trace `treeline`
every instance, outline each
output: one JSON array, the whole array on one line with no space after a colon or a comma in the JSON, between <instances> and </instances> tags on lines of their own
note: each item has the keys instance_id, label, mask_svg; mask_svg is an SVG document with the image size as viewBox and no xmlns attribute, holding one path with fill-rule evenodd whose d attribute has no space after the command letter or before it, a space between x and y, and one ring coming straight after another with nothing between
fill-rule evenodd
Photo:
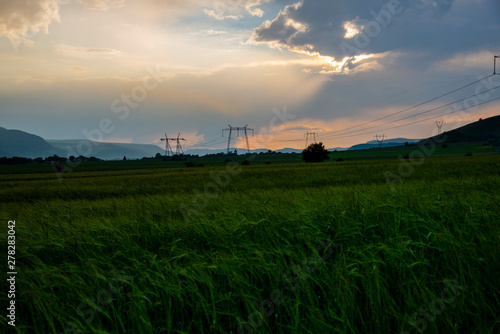
<instances>
[{"instance_id":1,"label":"treeline","mask_svg":"<svg viewBox=\"0 0 500 334\"><path fill-rule=\"evenodd\" d=\"M37 164L46 164L70 162L83 161L101 161L101 159L92 156L88 158L83 156L76 157L72 156L68 157L70 158L60 157L56 155L53 156L45 158L39 157L32 159L33 158L13 157L9 158L5 157L0 157L0 165L14 165Z\"/></svg>"}]
</instances>

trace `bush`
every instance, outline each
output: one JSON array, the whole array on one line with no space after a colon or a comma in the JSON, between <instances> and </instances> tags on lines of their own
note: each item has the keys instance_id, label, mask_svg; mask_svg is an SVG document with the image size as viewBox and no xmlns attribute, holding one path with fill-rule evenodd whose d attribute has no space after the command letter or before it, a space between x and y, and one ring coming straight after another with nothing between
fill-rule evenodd
<instances>
[{"instance_id":1,"label":"bush","mask_svg":"<svg viewBox=\"0 0 500 334\"><path fill-rule=\"evenodd\" d=\"M338 162L341 162L345 160L343 158L339 158L335 160Z\"/></svg>"},{"instance_id":2,"label":"bush","mask_svg":"<svg viewBox=\"0 0 500 334\"><path fill-rule=\"evenodd\" d=\"M241 162L241 165L250 165L250 161L249 160L245 160Z\"/></svg>"},{"instance_id":3,"label":"bush","mask_svg":"<svg viewBox=\"0 0 500 334\"><path fill-rule=\"evenodd\" d=\"M302 160L306 161L307 162L322 162L325 160L329 159L329 153L325 148L322 142L318 143L314 143L310 145L304 150L302 152Z\"/></svg>"},{"instance_id":4,"label":"bush","mask_svg":"<svg viewBox=\"0 0 500 334\"><path fill-rule=\"evenodd\" d=\"M268 165L272 163L270 161L266 161L265 164Z\"/></svg>"},{"instance_id":5,"label":"bush","mask_svg":"<svg viewBox=\"0 0 500 334\"><path fill-rule=\"evenodd\" d=\"M468 152L464 155L467 156L472 156L473 155L472 152Z\"/></svg>"},{"instance_id":6,"label":"bush","mask_svg":"<svg viewBox=\"0 0 500 334\"><path fill-rule=\"evenodd\" d=\"M191 161L187 161L186 163L185 161L185 166L188 167L204 167L204 165L200 163L196 164L195 163Z\"/></svg>"},{"instance_id":7,"label":"bush","mask_svg":"<svg viewBox=\"0 0 500 334\"><path fill-rule=\"evenodd\" d=\"M448 146L448 144L445 143L440 146L444 149L446 149Z\"/></svg>"}]
</instances>

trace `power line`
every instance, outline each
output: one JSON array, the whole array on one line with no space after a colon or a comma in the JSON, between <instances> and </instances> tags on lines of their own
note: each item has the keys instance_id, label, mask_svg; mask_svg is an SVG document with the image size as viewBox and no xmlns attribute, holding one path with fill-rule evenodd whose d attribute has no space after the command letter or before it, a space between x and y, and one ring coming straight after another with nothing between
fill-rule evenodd
<instances>
[{"instance_id":1,"label":"power line","mask_svg":"<svg viewBox=\"0 0 500 334\"><path fill-rule=\"evenodd\" d=\"M477 96L496 89L499 87L497 86L479 93L448 103L444 105L426 110L418 113L401 118L391 121L374 126L363 129L351 131L342 134L336 135L332 133L333 134L328 134L323 137L332 138L332 136L335 138L338 136L342 136L342 135L354 133L362 131L365 131L372 128L375 128L389 124L390 124L414 117L434 111L454 104L459 102L464 101Z\"/></svg>"},{"instance_id":2,"label":"power line","mask_svg":"<svg viewBox=\"0 0 500 334\"><path fill-rule=\"evenodd\" d=\"M191 148L194 147L202 147L215 145L219 140L221 145L223 139L224 140L225 140L224 137L220 136L222 137L217 137L217 138L207 142L193 145L192 144Z\"/></svg>"},{"instance_id":3,"label":"power line","mask_svg":"<svg viewBox=\"0 0 500 334\"><path fill-rule=\"evenodd\" d=\"M426 104L433 101L437 100L443 97L451 94L473 85L494 75L490 73L490 75L484 78L479 79L451 91L420 103L412 106L390 114L373 120L367 121L363 123L332 132L331 134L335 133L342 132L365 125L373 123L390 117L410 110Z\"/></svg>"},{"instance_id":4,"label":"power line","mask_svg":"<svg viewBox=\"0 0 500 334\"><path fill-rule=\"evenodd\" d=\"M468 109L468 107L463 107L463 108L443 114L442 115L432 116L428 118L401 125L396 126L384 129L381 131L385 131L394 129L407 126L437 118L447 115L448 115L461 111ZM377 130L375 131L371 131L369 132L352 135L342 136L344 135L338 135L338 137L330 138L331 139L339 139L343 138L354 137L368 134L372 134L382 130ZM476 107L490 103L497 100L500 100L500 97L497 97L497 98L477 104Z\"/></svg>"},{"instance_id":5,"label":"power line","mask_svg":"<svg viewBox=\"0 0 500 334\"><path fill-rule=\"evenodd\" d=\"M370 134L381 130L379 130L367 133L359 133L358 132L366 131L373 128L377 128L385 125L395 123L407 119L431 112L451 105L471 98L499 88L498 86L491 88L484 91L446 104L411 115L391 121L381 124L363 129L356 130L336 135L333 133L323 135L323 138L330 139L336 139L348 137L357 136L365 134ZM275 140L281 142L288 142L301 141L301 139L291 139L287 140ZM358 133L359 134L354 135L350 136L346 136L347 134L351 134L353 133ZM460 109L461 110L467 109L467 107ZM439 116L435 116L431 118L441 117Z\"/></svg>"}]
</instances>

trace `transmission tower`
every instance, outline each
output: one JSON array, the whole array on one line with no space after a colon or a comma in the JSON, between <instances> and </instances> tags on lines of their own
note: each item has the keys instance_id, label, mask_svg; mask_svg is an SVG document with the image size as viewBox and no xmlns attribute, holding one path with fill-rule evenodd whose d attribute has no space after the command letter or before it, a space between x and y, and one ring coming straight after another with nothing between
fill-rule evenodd
<instances>
[{"instance_id":1,"label":"transmission tower","mask_svg":"<svg viewBox=\"0 0 500 334\"><path fill-rule=\"evenodd\" d=\"M380 148L381 146L382 148L383 141L386 139L385 134L381 135L378 135L378 134L374 137L377 142L378 142Z\"/></svg>"},{"instance_id":2,"label":"transmission tower","mask_svg":"<svg viewBox=\"0 0 500 334\"><path fill-rule=\"evenodd\" d=\"M248 153L250 153L248 135L248 131L252 131L252 136L254 136L254 129L248 128L248 124L243 127L234 127L228 124L229 128L225 129L222 130L222 135L224 138L224 131L229 131L228 143L227 148L227 154L229 154L231 140L233 132L234 131L238 132L237 133L237 138L239 135L239 131L243 131L247 146Z\"/></svg>"},{"instance_id":3,"label":"transmission tower","mask_svg":"<svg viewBox=\"0 0 500 334\"><path fill-rule=\"evenodd\" d=\"M186 139L182 138L180 138L180 132L177 137L176 139L175 137L176 145L176 154L179 156L184 154L182 147L180 143L181 139L182 141L186 141Z\"/></svg>"},{"instance_id":4,"label":"transmission tower","mask_svg":"<svg viewBox=\"0 0 500 334\"><path fill-rule=\"evenodd\" d=\"M436 121L435 123L438 129L438 135L440 135L442 131L442 128L444 124L444 121Z\"/></svg>"},{"instance_id":5,"label":"transmission tower","mask_svg":"<svg viewBox=\"0 0 500 334\"><path fill-rule=\"evenodd\" d=\"M180 132L176 138L169 138L165 133L165 137L160 139L162 140L160 141L165 141L165 155L167 156L174 155L173 152L170 142L176 142L176 155L180 156L184 154L181 143L181 141L186 141L186 139L182 138L180 138Z\"/></svg>"},{"instance_id":6,"label":"transmission tower","mask_svg":"<svg viewBox=\"0 0 500 334\"><path fill-rule=\"evenodd\" d=\"M315 132L307 132L305 135L306 139L306 143L305 146L307 149L308 145L308 138L311 136L313 139L314 143L318 142L316 141L317 133Z\"/></svg>"},{"instance_id":7,"label":"transmission tower","mask_svg":"<svg viewBox=\"0 0 500 334\"><path fill-rule=\"evenodd\" d=\"M170 156L171 154L173 155L171 147L169 142L170 138L169 139L167 135L165 132L165 137L160 139L162 140L160 141L165 141L165 156Z\"/></svg>"}]
</instances>

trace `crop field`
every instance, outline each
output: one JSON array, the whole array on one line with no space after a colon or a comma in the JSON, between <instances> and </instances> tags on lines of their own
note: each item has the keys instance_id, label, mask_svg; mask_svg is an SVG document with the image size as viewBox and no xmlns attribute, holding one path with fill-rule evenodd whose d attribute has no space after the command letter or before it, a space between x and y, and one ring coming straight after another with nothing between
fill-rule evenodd
<instances>
[{"instance_id":1,"label":"crop field","mask_svg":"<svg viewBox=\"0 0 500 334\"><path fill-rule=\"evenodd\" d=\"M141 161L83 163L58 179L49 166L0 166L0 207L2 248L7 250L7 222L15 220L16 312L15 333L430 333L499 333L500 325L500 157L480 146L471 149L473 156L436 156L405 160L394 159L350 160L349 152L335 152L327 163L304 164L296 154L293 164L278 156L267 164L268 157L259 156L247 166L221 158L204 161L204 167L186 167L183 162ZM9 321L4 306L8 303L6 286L0 296L3 309L0 318L3 325ZM335 161L337 153L343 155L344 161Z\"/></svg>"}]
</instances>

